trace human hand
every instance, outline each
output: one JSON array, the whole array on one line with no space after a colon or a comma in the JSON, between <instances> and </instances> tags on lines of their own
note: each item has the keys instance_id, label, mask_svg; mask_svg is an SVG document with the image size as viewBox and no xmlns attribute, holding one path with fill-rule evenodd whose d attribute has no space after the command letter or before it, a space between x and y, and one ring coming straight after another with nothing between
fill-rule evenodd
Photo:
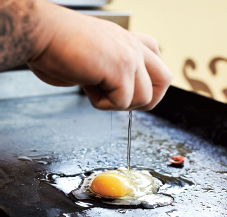
<instances>
[{"instance_id":1,"label":"human hand","mask_svg":"<svg viewBox=\"0 0 227 217\"><path fill-rule=\"evenodd\" d=\"M171 73L164 63L161 59L157 43L151 36L130 32L113 23L84 15L68 9L45 2L47 10L42 13L42 19L46 21L44 29L45 34L49 31L48 41L41 37L37 44L39 44L37 51L29 61L28 64L31 69L40 79L49 84L57 86L68 86L81 85L86 93L92 104L96 108L104 110L150 110L161 100L170 84L172 77Z\"/></svg>"}]
</instances>

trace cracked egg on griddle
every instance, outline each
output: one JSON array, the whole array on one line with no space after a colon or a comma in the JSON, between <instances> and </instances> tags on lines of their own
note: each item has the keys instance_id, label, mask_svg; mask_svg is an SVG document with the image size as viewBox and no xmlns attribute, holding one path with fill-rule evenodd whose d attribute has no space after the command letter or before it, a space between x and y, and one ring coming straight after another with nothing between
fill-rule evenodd
<instances>
[{"instance_id":1,"label":"cracked egg on griddle","mask_svg":"<svg viewBox=\"0 0 227 217\"><path fill-rule=\"evenodd\" d=\"M124 168L120 168L116 170L95 171L91 174L83 179L82 184L76 189L71 192L77 200L94 200L102 203L115 205L134 206L140 205L145 208L154 208L160 206L164 206L172 203L174 199L170 196L166 195L157 193L162 183L161 181L151 175L148 171L138 170L128 170Z\"/></svg>"}]
</instances>

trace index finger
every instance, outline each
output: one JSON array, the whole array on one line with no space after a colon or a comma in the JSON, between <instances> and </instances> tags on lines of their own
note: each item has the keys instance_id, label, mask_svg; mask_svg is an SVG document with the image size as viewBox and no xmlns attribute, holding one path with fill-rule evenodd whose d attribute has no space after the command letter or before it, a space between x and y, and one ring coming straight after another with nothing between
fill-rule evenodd
<instances>
[{"instance_id":1,"label":"index finger","mask_svg":"<svg viewBox=\"0 0 227 217\"><path fill-rule=\"evenodd\" d=\"M144 56L144 61L146 69L152 82L153 91L153 95L152 99L149 104L143 107L136 109L139 110L150 110L156 106L161 100L165 94L172 80L172 74L168 68L159 56L158 56L152 51L145 46L143 46Z\"/></svg>"}]
</instances>

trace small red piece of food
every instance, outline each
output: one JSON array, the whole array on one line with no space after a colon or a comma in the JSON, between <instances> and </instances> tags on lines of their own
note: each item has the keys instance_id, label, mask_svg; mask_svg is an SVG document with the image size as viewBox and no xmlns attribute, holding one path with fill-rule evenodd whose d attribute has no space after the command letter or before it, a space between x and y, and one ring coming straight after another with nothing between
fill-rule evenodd
<instances>
[{"instance_id":1,"label":"small red piece of food","mask_svg":"<svg viewBox=\"0 0 227 217\"><path fill-rule=\"evenodd\" d=\"M168 161L172 163L173 164L183 164L184 162L184 156L173 156L172 159L168 158Z\"/></svg>"}]
</instances>

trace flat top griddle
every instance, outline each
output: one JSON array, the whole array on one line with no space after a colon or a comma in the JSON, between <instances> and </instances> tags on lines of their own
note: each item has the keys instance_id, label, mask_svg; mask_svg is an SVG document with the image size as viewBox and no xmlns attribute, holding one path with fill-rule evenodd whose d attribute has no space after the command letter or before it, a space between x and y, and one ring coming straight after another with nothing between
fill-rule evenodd
<instances>
[{"instance_id":1,"label":"flat top griddle","mask_svg":"<svg viewBox=\"0 0 227 217\"><path fill-rule=\"evenodd\" d=\"M195 182L196 186L178 194L172 196L176 199L172 205L149 210L110 206L88 208L77 206L71 199L55 188L43 181L47 174L52 173L69 175L91 170L95 168L126 166L128 112L112 112L112 133L111 129L111 112L98 111L91 106L87 98L77 93L72 93L4 100L0 100L0 216L45 216L49 217L58 216L167 216L227 216L227 159L226 136L227 121L226 114L226 105L171 87L161 104L151 112L133 112L131 164L142 166L177 176L183 176ZM183 155L187 158L183 168L170 167L167 159L174 155Z\"/></svg>"}]
</instances>

